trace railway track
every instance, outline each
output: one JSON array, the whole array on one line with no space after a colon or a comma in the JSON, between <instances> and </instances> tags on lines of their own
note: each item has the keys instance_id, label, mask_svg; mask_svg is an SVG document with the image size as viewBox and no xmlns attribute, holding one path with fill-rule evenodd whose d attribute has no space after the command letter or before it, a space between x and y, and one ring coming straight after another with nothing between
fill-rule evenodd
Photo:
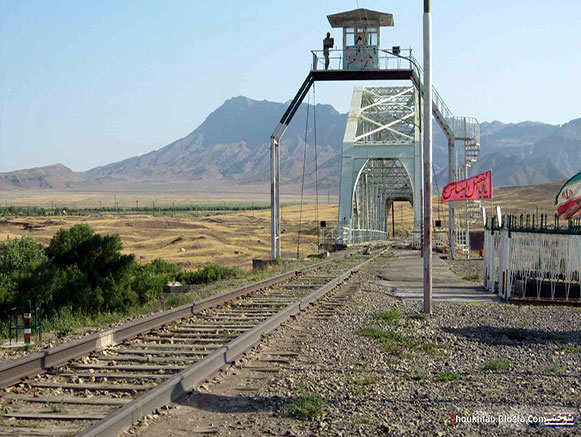
<instances>
[{"instance_id":1,"label":"railway track","mask_svg":"<svg viewBox=\"0 0 581 437\"><path fill-rule=\"evenodd\" d=\"M354 253L290 272L187 305L134 321L107 331L3 364L0 368L0 387L4 388L1 396L0 435L117 435L124 429L167 404L178 399L223 367L233 362L260 340L262 335L275 329L283 322L335 288L380 253L370 254Z\"/></svg>"}]
</instances>

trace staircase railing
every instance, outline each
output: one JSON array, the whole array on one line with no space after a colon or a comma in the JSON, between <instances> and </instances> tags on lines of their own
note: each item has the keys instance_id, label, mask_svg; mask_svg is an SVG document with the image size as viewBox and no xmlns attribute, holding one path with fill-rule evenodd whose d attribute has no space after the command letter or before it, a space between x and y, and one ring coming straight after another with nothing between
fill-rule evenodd
<instances>
[{"instance_id":1,"label":"staircase railing","mask_svg":"<svg viewBox=\"0 0 581 437\"><path fill-rule=\"evenodd\" d=\"M475 117L454 116L434 86L433 89L433 109L437 118L441 120L456 139L466 140L480 145L480 126L478 121ZM410 63L416 74L419 80L420 86L423 92L424 87L423 82L423 68L410 52Z\"/></svg>"}]
</instances>

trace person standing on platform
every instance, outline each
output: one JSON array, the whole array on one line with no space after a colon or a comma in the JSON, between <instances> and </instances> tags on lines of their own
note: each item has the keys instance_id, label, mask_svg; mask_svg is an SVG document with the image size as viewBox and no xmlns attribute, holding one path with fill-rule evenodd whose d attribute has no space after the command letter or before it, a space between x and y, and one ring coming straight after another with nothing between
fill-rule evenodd
<instances>
[{"instance_id":1,"label":"person standing on platform","mask_svg":"<svg viewBox=\"0 0 581 437\"><path fill-rule=\"evenodd\" d=\"M330 49L333 48L334 44L334 39L330 37L330 32L327 32L327 36L326 37L323 41L323 49L325 61L325 70L328 70L330 60L329 59Z\"/></svg>"}]
</instances>

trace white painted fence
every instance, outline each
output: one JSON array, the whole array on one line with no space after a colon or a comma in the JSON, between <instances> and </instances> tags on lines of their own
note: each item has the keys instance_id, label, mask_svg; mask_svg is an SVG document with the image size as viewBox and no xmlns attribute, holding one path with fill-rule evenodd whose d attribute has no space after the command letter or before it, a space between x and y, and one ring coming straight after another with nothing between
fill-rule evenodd
<instances>
[{"instance_id":1,"label":"white painted fence","mask_svg":"<svg viewBox=\"0 0 581 437\"><path fill-rule=\"evenodd\" d=\"M564 290L564 295L559 295L559 300L568 301L573 298L577 301L581 295L580 283L581 261L581 235L514 231L510 232L506 229L492 231L486 229L485 234L484 281L484 287L491 292L498 290L498 295L508 300L513 296L513 288L515 281L519 280L519 298L530 299L546 299L555 300L557 289ZM527 293L527 288L532 282L535 293ZM549 286L549 295L540 293Z\"/></svg>"},{"instance_id":2,"label":"white painted fence","mask_svg":"<svg viewBox=\"0 0 581 437\"><path fill-rule=\"evenodd\" d=\"M342 230L343 242L352 243L359 243L375 241L388 239L388 233L383 231L376 230L360 229L354 229L343 227Z\"/></svg>"}]
</instances>

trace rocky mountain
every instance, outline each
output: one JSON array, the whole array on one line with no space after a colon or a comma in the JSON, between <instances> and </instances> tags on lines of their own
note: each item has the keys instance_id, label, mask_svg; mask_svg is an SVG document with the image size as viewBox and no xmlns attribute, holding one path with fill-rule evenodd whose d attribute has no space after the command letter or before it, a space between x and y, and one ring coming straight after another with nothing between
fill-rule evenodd
<instances>
[{"instance_id":1,"label":"rocky mountain","mask_svg":"<svg viewBox=\"0 0 581 437\"><path fill-rule=\"evenodd\" d=\"M188 135L156 151L90 170L86 174L89 181L99 184L116 184L131 181L145 181L150 185L161 184L177 180L205 184L209 182L214 186L226 186L234 184L262 183L269 180L270 169L269 158L269 142L270 136L287 106L281 103L251 100L245 97L237 97L228 100L220 107L209 115L201 125ZM314 169L314 148L313 107L302 104L281 142L281 176L283 182L297 184L302 177L305 131L307 140L307 182L312 184ZM337 167L347 116L339 113L332 106L319 104L316 107L317 137L317 163L320 170L319 179L324 183L328 183ZM309 126L305 123L309 111ZM335 165L328 165L331 160Z\"/></svg>"},{"instance_id":2,"label":"rocky mountain","mask_svg":"<svg viewBox=\"0 0 581 437\"><path fill-rule=\"evenodd\" d=\"M469 170L469 174L477 174L492 168L495 186L517 186L537 184L563 179L567 179L581 170L581 117L561 126L528 121L514 124L505 124L497 121L490 123L485 122L481 124L481 155L479 159ZM441 155L438 160L434 158L438 184L443 187L447 182L447 163ZM435 136L434 141L438 141L439 137ZM435 145L434 154L439 146Z\"/></svg>"},{"instance_id":3,"label":"rocky mountain","mask_svg":"<svg viewBox=\"0 0 581 437\"><path fill-rule=\"evenodd\" d=\"M83 183L85 179L84 173L75 173L69 168L61 164L57 164L43 167L0 173L0 190L25 189L64 189L73 188Z\"/></svg>"},{"instance_id":4,"label":"rocky mountain","mask_svg":"<svg viewBox=\"0 0 581 437\"><path fill-rule=\"evenodd\" d=\"M79 173L75 172L60 164L45 167L0 174L0 190L17 189L138 190L177 189L194 192L198 190L215 191L252 184L267 185L269 180L269 137L288 105L281 103L254 100L240 96L228 100L208 116L204 122L188 135L158 150ZM530 185L567 178L581 169L581 118L560 126L534 122L507 124L496 121L481 124L481 158L470 170L471 175L492 168L496 186ZM342 144L347 115L339 113L330 105L319 104L315 107L303 104L286 132L281 145L281 178L286 187L295 190L300 186L305 161L306 189L313 190L315 169L313 113L316 110L317 128L317 162L319 187L324 190L338 191ZM447 182L447 140L436 126L434 132L434 168L440 188ZM308 159L304 160L305 133Z\"/></svg>"}]
</instances>

